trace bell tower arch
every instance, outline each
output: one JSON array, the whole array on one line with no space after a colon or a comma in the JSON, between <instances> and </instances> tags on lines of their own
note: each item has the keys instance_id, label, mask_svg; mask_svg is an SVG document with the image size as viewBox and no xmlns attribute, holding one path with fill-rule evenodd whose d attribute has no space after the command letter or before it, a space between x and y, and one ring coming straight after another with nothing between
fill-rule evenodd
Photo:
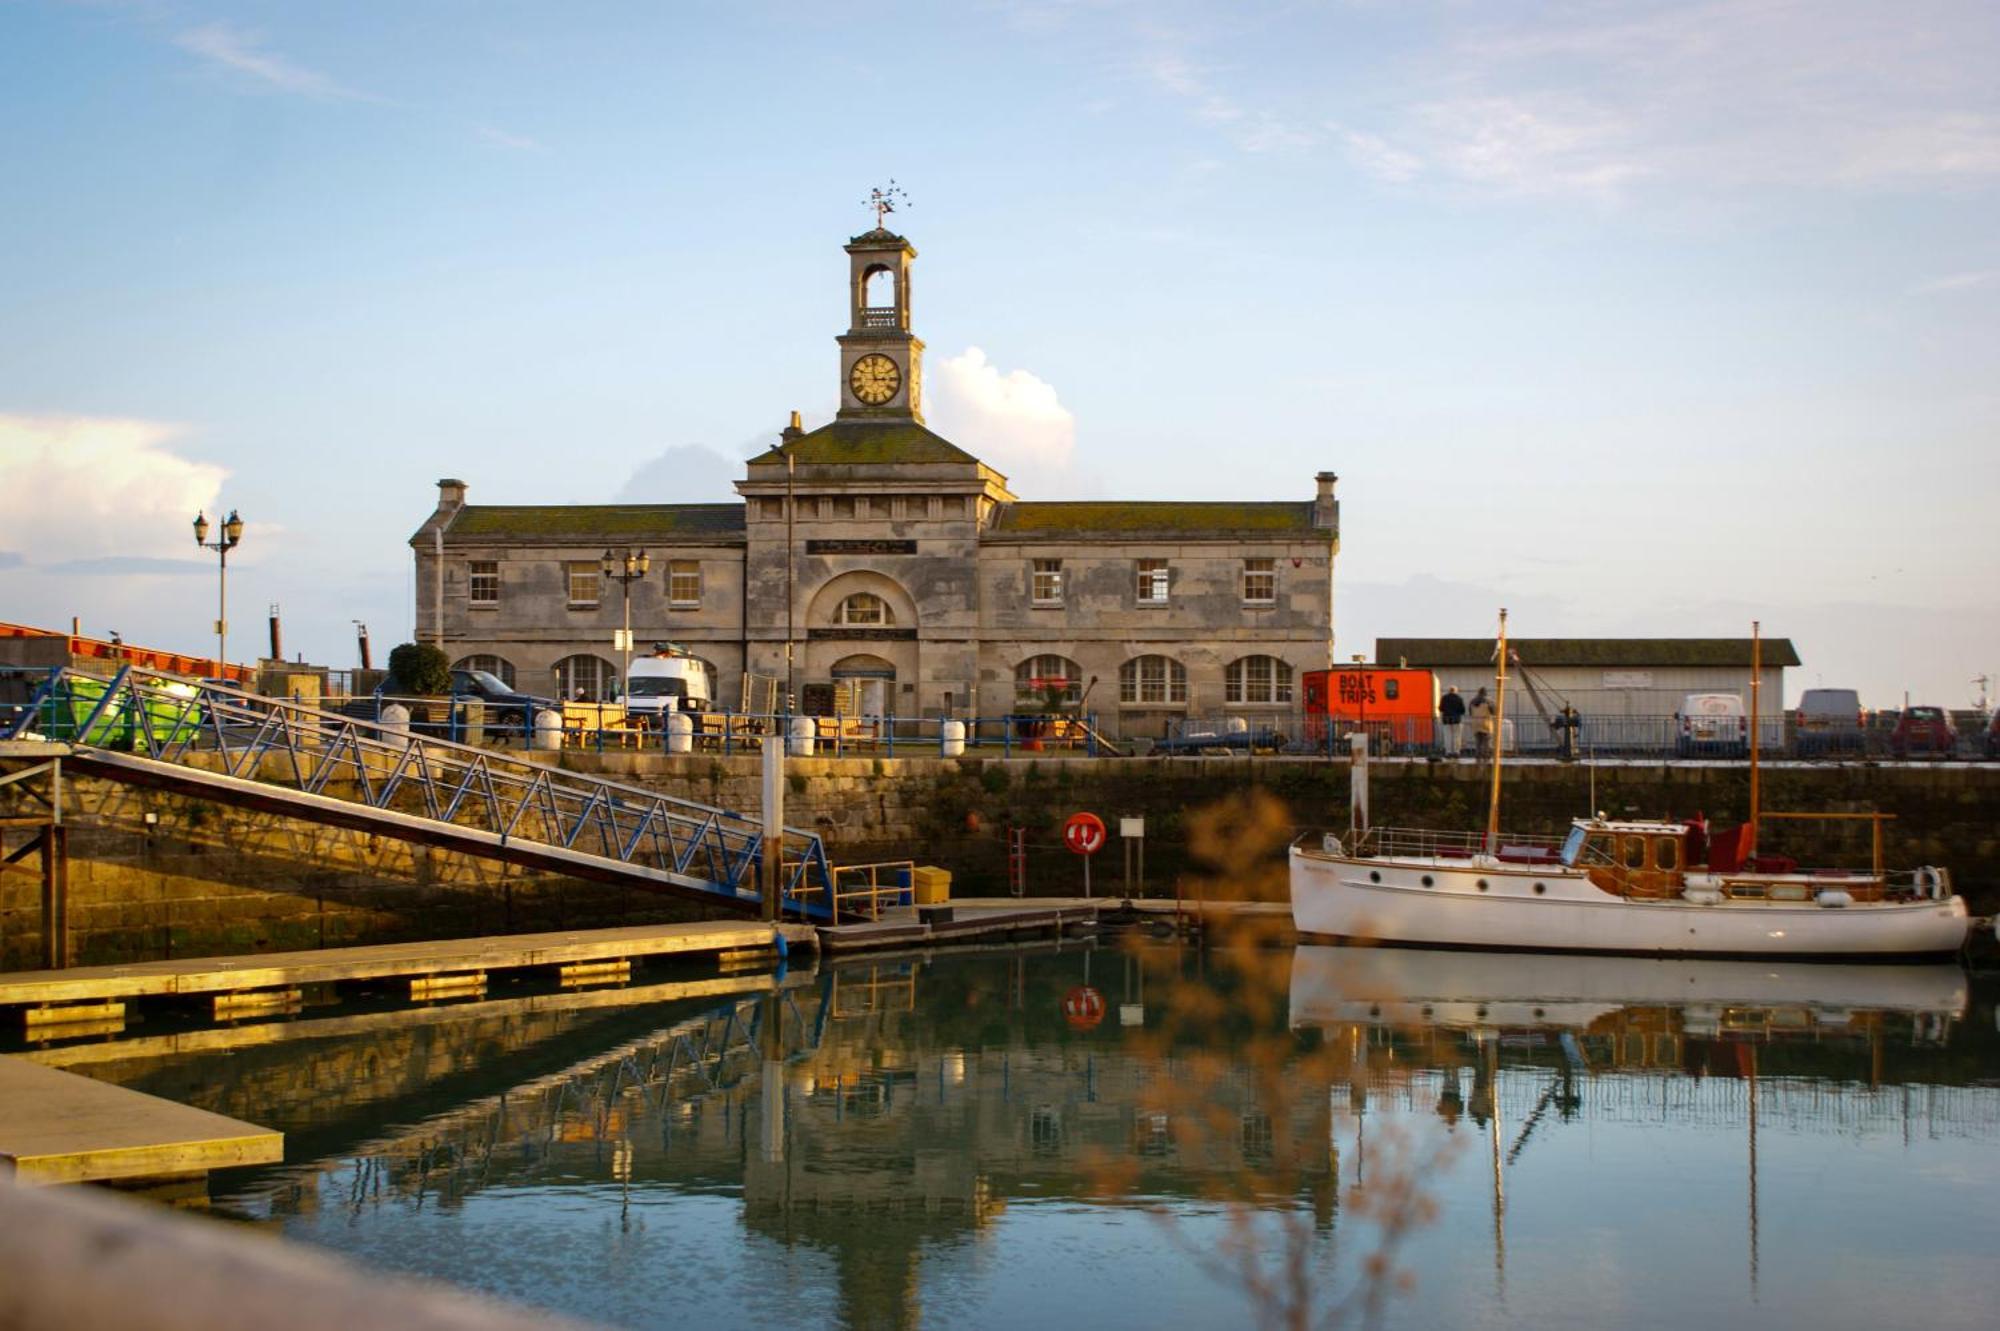
<instances>
[{"instance_id":1,"label":"bell tower arch","mask_svg":"<svg viewBox=\"0 0 2000 1331\"><path fill-rule=\"evenodd\" d=\"M906 420L922 424L921 385L923 342L911 332L910 275L916 252L908 240L879 226L851 240L844 248L849 257L850 327L836 339L840 347L841 397L838 418L852 420Z\"/></svg>"}]
</instances>

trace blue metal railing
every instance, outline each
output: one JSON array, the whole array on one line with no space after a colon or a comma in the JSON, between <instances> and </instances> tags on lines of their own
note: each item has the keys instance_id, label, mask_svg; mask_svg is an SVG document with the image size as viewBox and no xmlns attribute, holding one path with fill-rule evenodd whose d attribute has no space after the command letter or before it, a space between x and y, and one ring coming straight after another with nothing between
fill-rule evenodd
<instances>
[{"instance_id":1,"label":"blue metal railing","mask_svg":"<svg viewBox=\"0 0 2000 1331\"><path fill-rule=\"evenodd\" d=\"M68 668L49 669L26 702L16 700L0 718L0 739L42 738L149 759L483 831L510 841L562 848L669 875L676 885L723 897L740 906L755 901L766 846L761 823L740 814L420 733L403 733L382 724L290 700L258 696L215 681L194 681L128 666L109 679ZM834 875L818 835L787 827L783 836L781 898L785 908L813 918L830 917Z\"/></svg>"}]
</instances>

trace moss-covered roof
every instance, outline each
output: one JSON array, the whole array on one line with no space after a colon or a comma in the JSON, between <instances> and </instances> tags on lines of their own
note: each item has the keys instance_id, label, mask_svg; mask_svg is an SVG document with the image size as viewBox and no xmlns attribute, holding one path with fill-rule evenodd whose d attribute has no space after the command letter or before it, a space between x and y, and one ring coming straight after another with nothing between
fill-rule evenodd
<instances>
[{"instance_id":1,"label":"moss-covered roof","mask_svg":"<svg viewBox=\"0 0 2000 1331\"><path fill-rule=\"evenodd\" d=\"M799 465L886 465L940 463L977 464L977 459L949 441L911 420L835 421L752 458L751 467L776 465L789 455Z\"/></svg>"},{"instance_id":2,"label":"moss-covered roof","mask_svg":"<svg viewBox=\"0 0 2000 1331\"><path fill-rule=\"evenodd\" d=\"M1622 668L1709 667L1750 668L1752 655L1750 638L1607 638L1553 639L1509 638L1509 649L1529 668L1572 666ZM1490 639L1423 639L1377 638L1375 653L1376 662L1407 660L1412 667L1485 666L1493 662L1494 642ZM1765 667L1797 667L1802 663L1788 638L1763 639L1760 660Z\"/></svg>"},{"instance_id":3,"label":"moss-covered roof","mask_svg":"<svg viewBox=\"0 0 2000 1331\"><path fill-rule=\"evenodd\" d=\"M745 505L739 503L660 505L599 505L467 506L458 513L446 533L447 542L531 538L562 539L566 538L636 540L700 537L741 538L745 532Z\"/></svg>"},{"instance_id":4,"label":"moss-covered roof","mask_svg":"<svg viewBox=\"0 0 2000 1331\"><path fill-rule=\"evenodd\" d=\"M1187 537L1285 533L1312 534L1314 506L1309 502L1154 502L1083 501L1079 502L1026 502L1007 505L999 514L992 530L1000 534L1059 534L1082 536L1137 533L1182 535Z\"/></svg>"}]
</instances>

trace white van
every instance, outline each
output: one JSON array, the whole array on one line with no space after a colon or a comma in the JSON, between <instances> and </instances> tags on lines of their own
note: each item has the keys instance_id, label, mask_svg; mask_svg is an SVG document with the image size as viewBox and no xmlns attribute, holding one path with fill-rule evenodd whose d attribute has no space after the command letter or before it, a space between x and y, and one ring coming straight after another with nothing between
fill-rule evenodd
<instances>
[{"instance_id":1,"label":"white van","mask_svg":"<svg viewBox=\"0 0 2000 1331\"><path fill-rule=\"evenodd\" d=\"M1716 756L1747 757L1749 750L1749 722L1742 697L1736 694L1705 693L1685 695L1676 714L1676 751L1681 756Z\"/></svg>"},{"instance_id":2,"label":"white van","mask_svg":"<svg viewBox=\"0 0 2000 1331\"><path fill-rule=\"evenodd\" d=\"M663 647L652 656L635 658L631 664L624 700L627 717L660 725L668 713L677 710L695 712L708 710L712 702L707 670L701 661L687 654Z\"/></svg>"},{"instance_id":3,"label":"white van","mask_svg":"<svg viewBox=\"0 0 2000 1331\"><path fill-rule=\"evenodd\" d=\"M1862 707L1856 690L1841 688L1816 688L1805 690L1794 718L1795 742L1800 753L1861 752L1865 747L1866 712Z\"/></svg>"}]
</instances>

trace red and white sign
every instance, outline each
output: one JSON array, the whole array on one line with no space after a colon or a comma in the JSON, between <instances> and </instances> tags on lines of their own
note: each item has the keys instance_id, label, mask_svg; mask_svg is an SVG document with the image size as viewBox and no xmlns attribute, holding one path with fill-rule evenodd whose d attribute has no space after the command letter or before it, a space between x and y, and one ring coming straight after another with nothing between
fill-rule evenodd
<instances>
[{"instance_id":1,"label":"red and white sign","mask_svg":"<svg viewBox=\"0 0 2000 1331\"><path fill-rule=\"evenodd\" d=\"M1072 1028L1081 1031L1088 1031L1100 1024L1106 1014L1106 1005L1102 994L1092 986L1077 986L1068 991L1062 1005L1065 1019Z\"/></svg>"},{"instance_id":2,"label":"red and white sign","mask_svg":"<svg viewBox=\"0 0 2000 1331\"><path fill-rule=\"evenodd\" d=\"M1107 842L1107 829L1101 818L1089 812L1080 812L1071 816L1064 825L1063 838L1065 845L1074 853L1085 856L1095 855Z\"/></svg>"}]
</instances>

